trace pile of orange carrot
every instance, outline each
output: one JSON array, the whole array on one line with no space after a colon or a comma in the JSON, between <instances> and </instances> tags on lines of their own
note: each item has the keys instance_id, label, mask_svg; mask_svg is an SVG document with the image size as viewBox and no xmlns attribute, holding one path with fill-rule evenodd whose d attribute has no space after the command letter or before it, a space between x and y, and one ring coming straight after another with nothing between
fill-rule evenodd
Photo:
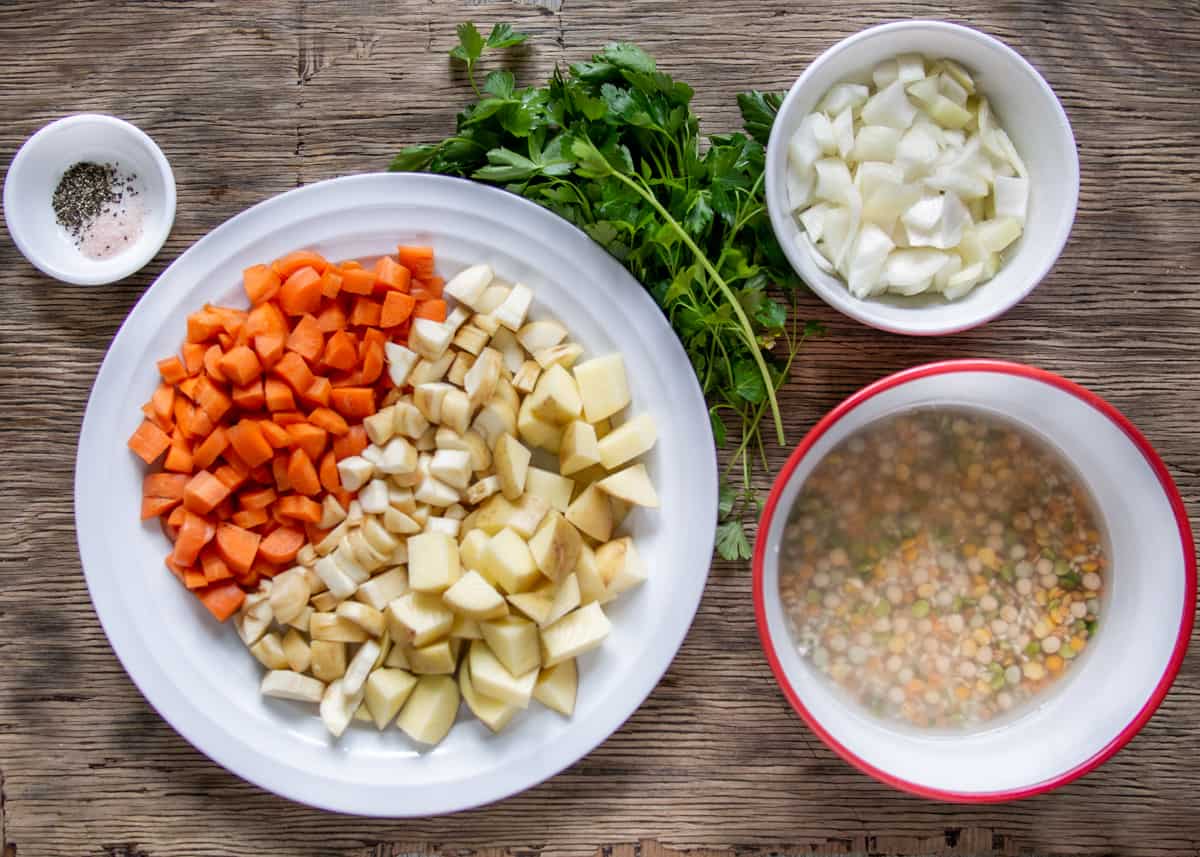
<instances>
[{"instance_id":1,"label":"pile of orange carrot","mask_svg":"<svg viewBox=\"0 0 1200 857\"><path fill-rule=\"evenodd\" d=\"M181 354L157 362L162 382L142 409L145 417L127 444L149 466L165 456L162 470L144 476L141 519L160 517L173 546L165 565L222 622L238 611L247 592L285 568L305 544L321 540L322 499L330 493L346 508L352 496L340 484L337 461L362 451L369 443L361 421L375 412L392 384L385 369L384 342L406 342L412 318L446 319L441 279L434 274L432 247L400 246L397 258L383 256L370 269L352 261L333 263L307 249L244 271L243 284L252 308L245 310L207 305L189 317Z\"/></svg>"}]
</instances>

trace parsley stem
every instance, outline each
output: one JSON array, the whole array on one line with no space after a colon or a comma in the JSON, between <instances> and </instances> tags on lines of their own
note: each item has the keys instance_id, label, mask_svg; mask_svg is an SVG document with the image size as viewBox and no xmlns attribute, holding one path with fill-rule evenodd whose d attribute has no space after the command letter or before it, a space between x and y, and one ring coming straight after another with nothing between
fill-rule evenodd
<instances>
[{"instance_id":1,"label":"parsley stem","mask_svg":"<svg viewBox=\"0 0 1200 857\"><path fill-rule=\"evenodd\" d=\"M623 182L646 200L677 233L684 244L688 247L725 295L741 325L743 335L761 374L776 428L778 443L783 446L786 442L774 383L755 337L753 328L736 296L701 249L695 244L691 237L659 201L656 196L623 173L610 167L612 176Z\"/></svg>"}]
</instances>

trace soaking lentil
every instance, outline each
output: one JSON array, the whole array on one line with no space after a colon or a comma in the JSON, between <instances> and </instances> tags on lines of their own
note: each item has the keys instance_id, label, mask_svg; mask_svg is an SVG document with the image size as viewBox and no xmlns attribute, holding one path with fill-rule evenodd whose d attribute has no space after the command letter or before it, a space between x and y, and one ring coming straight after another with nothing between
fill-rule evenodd
<instances>
[{"instance_id":1,"label":"soaking lentil","mask_svg":"<svg viewBox=\"0 0 1200 857\"><path fill-rule=\"evenodd\" d=\"M789 513L780 566L781 595L799 651L859 703L880 716L924 727L972 727L1027 703L1068 673L1096 632L1109 563L1102 522L1086 486L1061 455L1023 427L979 411L940 407L912 410L871 423L834 448L812 471Z\"/></svg>"},{"instance_id":2,"label":"soaking lentil","mask_svg":"<svg viewBox=\"0 0 1200 857\"><path fill-rule=\"evenodd\" d=\"M144 216L136 175L123 172L113 163L100 164L86 161L76 163L66 170L53 192L51 202L58 223L68 234L75 245L84 255L94 259L106 259L133 245L141 235Z\"/></svg>"}]
</instances>

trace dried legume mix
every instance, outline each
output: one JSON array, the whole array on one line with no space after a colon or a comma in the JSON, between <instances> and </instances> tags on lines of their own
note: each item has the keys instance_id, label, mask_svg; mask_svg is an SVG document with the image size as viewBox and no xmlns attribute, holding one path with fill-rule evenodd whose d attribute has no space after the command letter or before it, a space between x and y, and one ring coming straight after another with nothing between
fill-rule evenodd
<instances>
[{"instance_id":1,"label":"dried legume mix","mask_svg":"<svg viewBox=\"0 0 1200 857\"><path fill-rule=\"evenodd\" d=\"M1023 427L983 411L938 407L912 410L871 423L836 446L809 475L788 517L780 565L780 590L799 652L857 701L880 716L924 727L970 727L1022 706L1065 675L1096 633L1109 559L1100 517L1085 485L1061 454Z\"/></svg>"}]
</instances>

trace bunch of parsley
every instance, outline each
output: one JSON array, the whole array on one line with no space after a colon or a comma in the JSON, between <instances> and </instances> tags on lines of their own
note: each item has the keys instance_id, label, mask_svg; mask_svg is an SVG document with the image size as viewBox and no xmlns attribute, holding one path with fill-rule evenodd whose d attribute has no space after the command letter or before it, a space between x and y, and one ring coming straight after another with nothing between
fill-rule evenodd
<instances>
[{"instance_id":1,"label":"bunch of parsley","mask_svg":"<svg viewBox=\"0 0 1200 857\"><path fill-rule=\"evenodd\" d=\"M501 23L485 39L472 23L458 26L459 42L450 55L463 62L478 99L458 115L456 133L441 142L406 147L393 160L389 169L450 174L495 184L538 203L577 225L626 266L661 306L685 348L710 406L710 418L717 445L737 444L725 466L717 541L718 554L727 559L747 559L751 552L741 518L757 513L760 503L751 483L754 459L766 462L761 424L769 411L779 443L785 442L777 395L803 339L813 328L790 321L787 307L767 292L790 296L798 283L771 230L764 201L764 145L780 100L778 94L744 93L738 99L747 133L713 135L702 141L697 118L690 108L692 88L657 70L653 58L633 44L611 43L592 59L555 72L544 86L518 88L511 71L491 71L479 86L474 67L486 49L513 47L527 38ZM736 472L741 487L731 488L728 478Z\"/></svg>"}]
</instances>

